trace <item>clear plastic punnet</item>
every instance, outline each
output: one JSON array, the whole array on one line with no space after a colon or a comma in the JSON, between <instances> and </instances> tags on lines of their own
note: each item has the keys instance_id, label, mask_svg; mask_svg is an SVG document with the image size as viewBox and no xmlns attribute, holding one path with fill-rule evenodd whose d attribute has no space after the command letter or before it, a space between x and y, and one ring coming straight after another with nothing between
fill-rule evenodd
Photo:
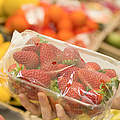
<instances>
[{"instance_id":1,"label":"clear plastic punnet","mask_svg":"<svg viewBox=\"0 0 120 120\"><path fill-rule=\"evenodd\" d=\"M38 103L38 92L43 92L47 95L53 111L55 111L55 104L61 104L68 115L74 120L80 120L87 116L88 119L93 120L102 120L108 114L111 107L112 100L118 88L119 83L120 73L117 60L112 58L90 50L72 45L68 43L44 36L35 32L28 30L21 33L14 31L10 47L5 55L2 60L2 63L4 70L7 74L9 78L9 86L12 92L18 95L23 93L27 96L30 101L34 103ZM108 120L108 118L105 119Z\"/></svg>"}]
</instances>

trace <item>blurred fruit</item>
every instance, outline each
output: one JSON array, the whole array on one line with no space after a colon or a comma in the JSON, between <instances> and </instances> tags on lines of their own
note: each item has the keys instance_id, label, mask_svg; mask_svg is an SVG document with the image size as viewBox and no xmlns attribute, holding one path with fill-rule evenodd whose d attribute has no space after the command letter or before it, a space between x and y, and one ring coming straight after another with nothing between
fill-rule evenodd
<instances>
[{"instance_id":1,"label":"blurred fruit","mask_svg":"<svg viewBox=\"0 0 120 120\"><path fill-rule=\"evenodd\" d=\"M86 25L89 29L94 31L98 29L99 27L99 25L97 23L90 19L87 19L86 24Z\"/></svg>"},{"instance_id":2,"label":"blurred fruit","mask_svg":"<svg viewBox=\"0 0 120 120\"><path fill-rule=\"evenodd\" d=\"M51 5L49 9L48 10L49 13L48 13L51 20L52 21L56 23L61 20L61 17L64 12L62 8L56 5Z\"/></svg>"},{"instance_id":3,"label":"blurred fruit","mask_svg":"<svg viewBox=\"0 0 120 120\"><path fill-rule=\"evenodd\" d=\"M58 30L72 30L73 25L72 24L71 20L69 19L63 19L59 21L57 25Z\"/></svg>"},{"instance_id":4,"label":"blurred fruit","mask_svg":"<svg viewBox=\"0 0 120 120\"><path fill-rule=\"evenodd\" d=\"M108 43L118 48L120 48L120 33L114 32L110 34L109 35L106 40Z\"/></svg>"},{"instance_id":5,"label":"blurred fruit","mask_svg":"<svg viewBox=\"0 0 120 120\"><path fill-rule=\"evenodd\" d=\"M76 40L73 44L80 47L87 48L86 43L85 45L84 41L80 40Z\"/></svg>"},{"instance_id":6,"label":"blurred fruit","mask_svg":"<svg viewBox=\"0 0 120 120\"><path fill-rule=\"evenodd\" d=\"M86 26L78 27L75 29L75 34L87 33L91 31L90 30L89 27L85 25Z\"/></svg>"},{"instance_id":7,"label":"blurred fruit","mask_svg":"<svg viewBox=\"0 0 120 120\"><path fill-rule=\"evenodd\" d=\"M84 25L86 23L87 17L83 11L79 10L80 11L73 11L70 16L73 24L74 24L74 25L79 27Z\"/></svg>"},{"instance_id":8,"label":"blurred fruit","mask_svg":"<svg viewBox=\"0 0 120 120\"><path fill-rule=\"evenodd\" d=\"M113 118L112 116L111 120L120 120L120 110L113 110L115 109L111 110L111 113L113 114Z\"/></svg>"},{"instance_id":9,"label":"blurred fruit","mask_svg":"<svg viewBox=\"0 0 120 120\"><path fill-rule=\"evenodd\" d=\"M8 103L11 97L11 94L7 85L1 84L0 87L0 101Z\"/></svg>"},{"instance_id":10,"label":"blurred fruit","mask_svg":"<svg viewBox=\"0 0 120 120\"><path fill-rule=\"evenodd\" d=\"M4 0L0 0L0 16L3 16L3 7L2 9L3 5Z\"/></svg>"},{"instance_id":11,"label":"blurred fruit","mask_svg":"<svg viewBox=\"0 0 120 120\"><path fill-rule=\"evenodd\" d=\"M5 42L1 44L0 45L0 59L1 59L9 47L10 43L11 42Z\"/></svg>"},{"instance_id":12,"label":"blurred fruit","mask_svg":"<svg viewBox=\"0 0 120 120\"><path fill-rule=\"evenodd\" d=\"M19 30L17 31L21 32L28 28L29 26L29 25L23 13L21 13L16 15L15 15L8 18L6 22L5 27L9 32L13 32L15 30Z\"/></svg>"},{"instance_id":13,"label":"blurred fruit","mask_svg":"<svg viewBox=\"0 0 120 120\"><path fill-rule=\"evenodd\" d=\"M0 44L3 43L4 39L1 33L0 35Z\"/></svg>"},{"instance_id":14,"label":"blurred fruit","mask_svg":"<svg viewBox=\"0 0 120 120\"><path fill-rule=\"evenodd\" d=\"M30 3L34 3L34 4L38 3L38 0L4 0L3 5L3 10L6 15L9 16L13 15L13 13L23 5L26 4Z\"/></svg>"},{"instance_id":15,"label":"blurred fruit","mask_svg":"<svg viewBox=\"0 0 120 120\"><path fill-rule=\"evenodd\" d=\"M39 33L43 33L41 34L48 36L55 38L56 38L56 32L50 28L46 28L42 30L43 31Z\"/></svg>"},{"instance_id":16,"label":"blurred fruit","mask_svg":"<svg viewBox=\"0 0 120 120\"><path fill-rule=\"evenodd\" d=\"M57 35L57 38L61 40L66 41L72 38L73 36L74 38L74 35L72 31L68 30L60 30Z\"/></svg>"}]
</instances>

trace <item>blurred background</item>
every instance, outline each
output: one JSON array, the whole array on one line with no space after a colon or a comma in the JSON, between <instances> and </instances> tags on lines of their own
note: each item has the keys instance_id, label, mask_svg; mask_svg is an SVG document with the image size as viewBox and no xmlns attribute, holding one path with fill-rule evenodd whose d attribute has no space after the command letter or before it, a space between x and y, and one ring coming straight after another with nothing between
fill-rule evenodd
<instances>
[{"instance_id":1,"label":"blurred background","mask_svg":"<svg viewBox=\"0 0 120 120\"><path fill-rule=\"evenodd\" d=\"M32 30L50 37L57 39L82 47L97 51L110 56L120 61L120 0L0 0L0 59L3 57L9 46L12 35L15 30L21 32L27 29ZM26 110L21 106L18 98L10 93L9 89L7 85L7 80L0 77L0 104L9 105L7 106L9 109L13 109L19 113L19 109L23 114ZM112 116L113 116L111 120L120 120L120 110L111 110ZM0 114L4 114L1 111L2 108L0 106Z\"/></svg>"}]
</instances>

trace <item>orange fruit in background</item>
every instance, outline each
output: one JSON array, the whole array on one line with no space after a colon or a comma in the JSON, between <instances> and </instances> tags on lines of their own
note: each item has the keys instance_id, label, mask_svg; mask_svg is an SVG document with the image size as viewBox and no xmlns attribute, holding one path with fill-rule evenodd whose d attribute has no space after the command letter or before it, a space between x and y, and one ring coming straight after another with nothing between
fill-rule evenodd
<instances>
[{"instance_id":1,"label":"orange fruit in background","mask_svg":"<svg viewBox=\"0 0 120 120\"><path fill-rule=\"evenodd\" d=\"M75 11L73 11L70 15L70 17L72 21L72 22L74 25L75 26L79 27L84 25L86 23L87 17L83 11L79 10Z\"/></svg>"},{"instance_id":2,"label":"orange fruit in background","mask_svg":"<svg viewBox=\"0 0 120 120\"><path fill-rule=\"evenodd\" d=\"M51 20L52 21L56 23L61 20L61 17L64 12L64 10L60 7L57 5L51 5L49 9L48 8L48 13Z\"/></svg>"},{"instance_id":3,"label":"orange fruit in background","mask_svg":"<svg viewBox=\"0 0 120 120\"><path fill-rule=\"evenodd\" d=\"M87 19L86 24L89 28L89 29L93 30L97 30L99 27L99 25L97 23L90 19Z\"/></svg>"},{"instance_id":4,"label":"orange fruit in background","mask_svg":"<svg viewBox=\"0 0 120 120\"><path fill-rule=\"evenodd\" d=\"M56 32L50 28L43 28L40 33L44 35L49 36L55 38L56 38Z\"/></svg>"},{"instance_id":5,"label":"orange fruit in background","mask_svg":"<svg viewBox=\"0 0 120 120\"><path fill-rule=\"evenodd\" d=\"M18 30L20 32L25 31L23 30L28 29L29 25L25 17L26 16L20 15L17 15L9 17L7 21L6 22L5 27L8 31L13 32L11 31Z\"/></svg>"},{"instance_id":6,"label":"orange fruit in background","mask_svg":"<svg viewBox=\"0 0 120 120\"><path fill-rule=\"evenodd\" d=\"M91 31L90 30L89 27L85 25L86 26L80 27L75 29L75 34L87 33Z\"/></svg>"},{"instance_id":7,"label":"orange fruit in background","mask_svg":"<svg viewBox=\"0 0 120 120\"><path fill-rule=\"evenodd\" d=\"M57 35L57 38L61 40L66 41L72 38L73 36L74 38L74 35L72 31L68 30L60 30Z\"/></svg>"},{"instance_id":8,"label":"orange fruit in background","mask_svg":"<svg viewBox=\"0 0 120 120\"><path fill-rule=\"evenodd\" d=\"M73 25L70 19L62 19L58 22L57 26L58 30L62 30L63 29L68 30L72 30L73 26Z\"/></svg>"},{"instance_id":9,"label":"orange fruit in background","mask_svg":"<svg viewBox=\"0 0 120 120\"><path fill-rule=\"evenodd\" d=\"M73 44L80 47L87 48L87 47L84 42L85 41L79 40L77 42L77 39Z\"/></svg>"}]
</instances>

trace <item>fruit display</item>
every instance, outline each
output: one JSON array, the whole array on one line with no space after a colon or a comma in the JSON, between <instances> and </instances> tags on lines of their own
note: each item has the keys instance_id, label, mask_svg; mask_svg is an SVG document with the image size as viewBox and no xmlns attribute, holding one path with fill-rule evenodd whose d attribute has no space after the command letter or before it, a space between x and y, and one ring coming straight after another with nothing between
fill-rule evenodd
<instances>
[{"instance_id":1,"label":"fruit display","mask_svg":"<svg viewBox=\"0 0 120 120\"><path fill-rule=\"evenodd\" d=\"M90 43L90 39L91 38L87 39L89 42L88 41L87 43L85 38L85 40L81 39L82 38L77 36L80 34L87 34L87 36L99 30L99 24L89 17L87 13L83 10L80 8L75 9L71 10L70 7L66 7L55 4L50 4L42 2L39 2L38 5L26 5L24 8L24 6L13 14L12 16L8 17L8 18L5 24L5 28L10 32L14 32L12 31L17 30L20 32L24 31L26 29L34 30L35 31L48 36L64 41L65 41L78 46L85 47L85 49L88 45L88 43Z\"/></svg>"},{"instance_id":2,"label":"fruit display","mask_svg":"<svg viewBox=\"0 0 120 120\"><path fill-rule=\"evenodd\" d=\"M81 116L82 118L86 117L90 119L102 120L109 111L112 101L112 99L115 94L119 84L119 70L117 61L111 58L92 51L74 46L68 43L44 36L32 31L26 31L22 33L15 32L13 35L13 40L10 48L7 54L4 59L5 68L4 68L9 78L9 85L12 92L18 95L21 93L25 94L31 102L38 102L37 93L41 91L48 95L53 111L55 111L55 104L59 103L63 106L66 113L73 119L79 120ZM16 35L18 36L17 41L19 38L23 41L22 44L17 42L15 46Z\"/></svg>"}]
</instances>

